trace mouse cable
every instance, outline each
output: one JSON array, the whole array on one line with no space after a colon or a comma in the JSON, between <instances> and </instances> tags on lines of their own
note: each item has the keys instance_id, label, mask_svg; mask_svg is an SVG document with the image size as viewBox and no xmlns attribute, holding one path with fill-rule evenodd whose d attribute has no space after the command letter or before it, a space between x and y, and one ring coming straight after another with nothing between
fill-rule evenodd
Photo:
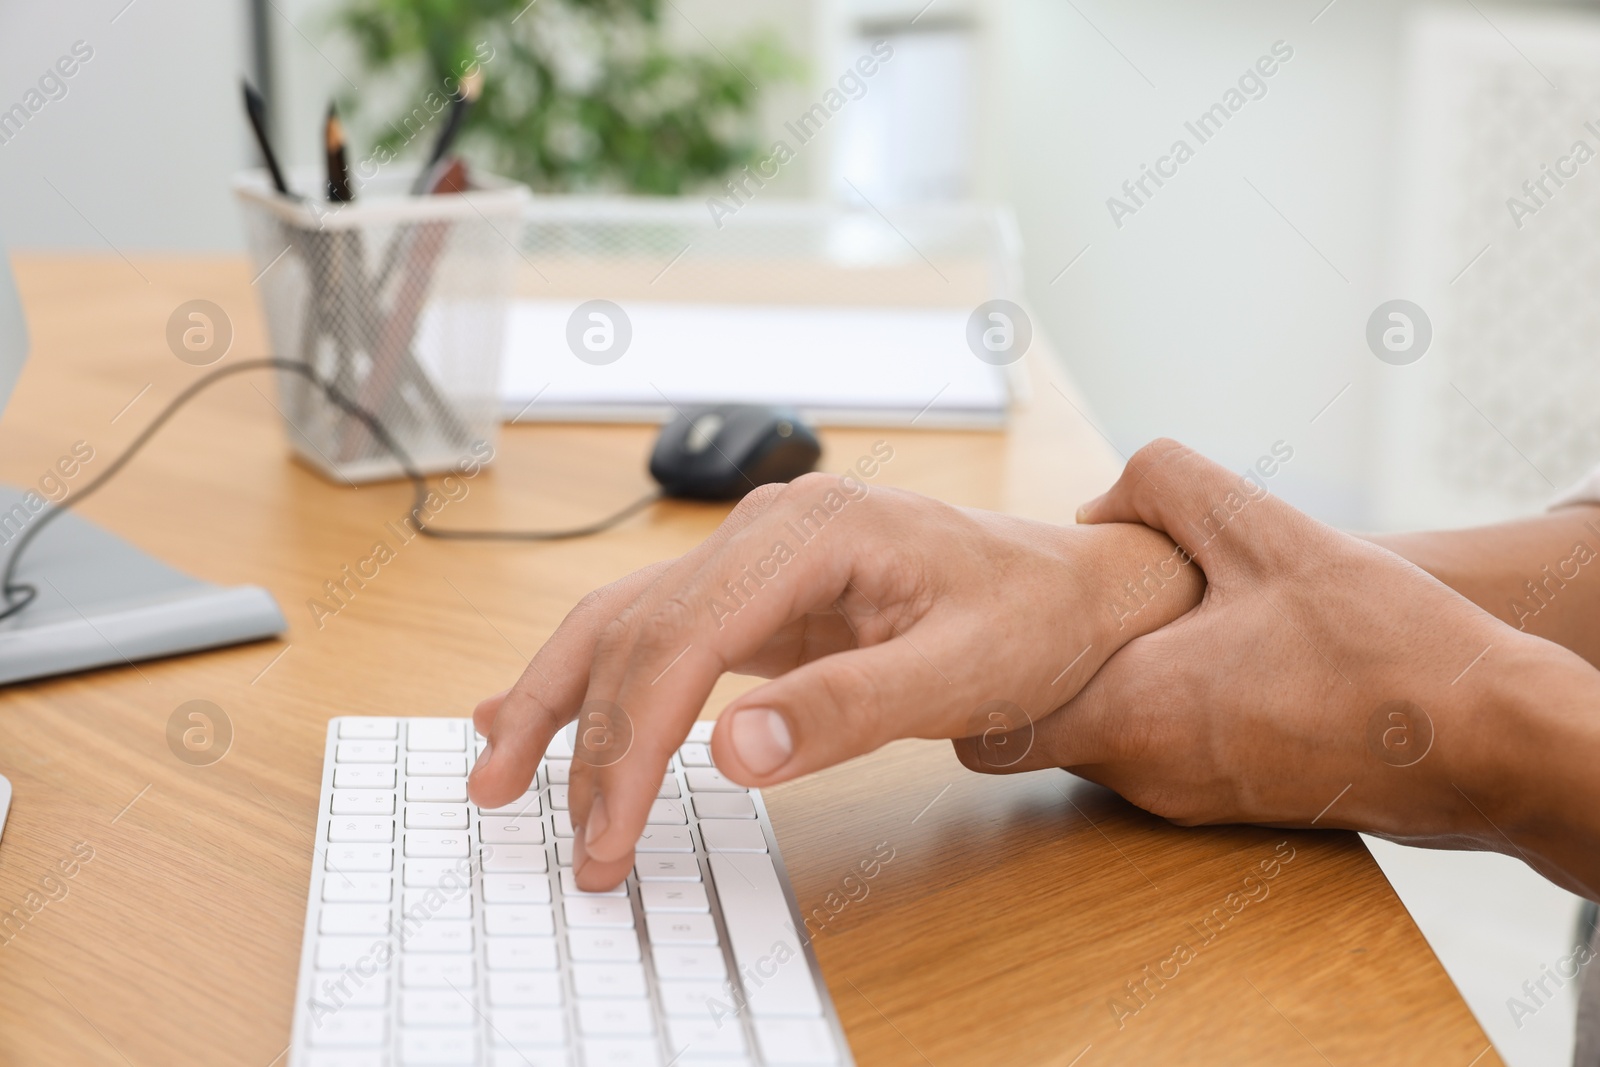
<instances>
[{"instance_id":1,"label":"mouse cable","mask_svg":"<svg viewBox=\"0 0 1600 1067\"><path fill-rule=\"evenodd\" d=\"M18 565L28 545L55 516L69 509L111 480L183 406L199 393L225 378L250 371L271 369L298 374L318 388L331 403L363 425L400 466L415 491L410 517L419 534L441 540L504 541L540 542L574 539L605 532L661 499L661 492L654 490L611 515L584 526L552 531L447 529L433 528L423 517L430 488L426 477L375 415L352 401L303 361L276 358L246 360L210 373L180 391L105 470L76 492L53 506L25 529L11 551L0 577L0 590L6 603L0 609L0 621L17 613L38 598L37 586L15 580Z\"/></svg>"}]
</instances>

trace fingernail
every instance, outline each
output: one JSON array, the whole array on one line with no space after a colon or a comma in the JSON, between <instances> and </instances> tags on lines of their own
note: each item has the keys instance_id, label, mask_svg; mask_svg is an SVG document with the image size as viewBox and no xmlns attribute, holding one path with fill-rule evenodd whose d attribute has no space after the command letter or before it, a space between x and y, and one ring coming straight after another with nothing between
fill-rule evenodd
<instances>
[{"instance_id":1,"label":"fingernail","mask_svg":"<svg viewBox=\"0 0 1600 1067\"><path fill-rule=\"evenodd\" d=\"M1075 517L1075 521L1080 524L1087 523L1092 510L1104 499L1105 494L1102 494L1082 504L1078 507Z\"/></svg>"},{"instance_id":2,"label":"fingernail","mask_svg":"<svg viewBox=\"0 0 1600 1067\"><path fill-rule=\"evenodd\" d=\"M492 743L486 740L483 748L477 758L470 774L474 776L486 765L490 757Z\"/></svg>"},{"instance_id":3,"label":"fingernail","mask_svg":"<svg viewBox=\"0 0 1600 1067\"><path fill-rule=\"evenodd\" d=\"M587 845L591 845L605 833L608 823L603 795L596 793L592 803L583 839Z\"/></svg>"},{"instance_id":4,"label":"fingernail","mask_svg":"<svg viewBox=\"0 0 1600 1067\"><path fill-rule=\"evenodd\" d=\"M750 771L758 775L765 775L777 769L789 760L793 752L792 738L786 722L778 712L765 708L740 709L735 715L731 728L731 739L735 752Z\"/></svg>"}]
</instances>

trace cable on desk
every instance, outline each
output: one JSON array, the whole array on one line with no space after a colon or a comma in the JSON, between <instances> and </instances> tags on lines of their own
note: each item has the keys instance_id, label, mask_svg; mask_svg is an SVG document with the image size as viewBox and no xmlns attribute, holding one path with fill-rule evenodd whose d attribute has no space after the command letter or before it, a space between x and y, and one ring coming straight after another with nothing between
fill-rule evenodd
<instances>
[{"instance_id":1,"label":"cable on desk","mask_svg":"<svg viewBox=\"0 0 1600 1067\"><path fill-rule=\"evenodd\" d=\"M425 536L443 540L544 542L580 538L609 530L662 498L659 489L651 492L609 516L584 526L550 531L441 529L430 526L422 516L430 489L426 478L376 416L344 395L307 364L297 360L264 358L244 361L206 375L180 392L106 469L79 490L43 513L21 533L0 575L0 589L6 602L0 609L1 621L28 607L38 596L37 586L14 580L18 565L28 545L55 516L71 508L109 481L138 453L169 419L195 396L220 380L249 371L272 369L300 375L318 388L332 404L364 425L383 448L395 458L415 491L410 516L418 531Z\"/></svg>"}]
</instances>

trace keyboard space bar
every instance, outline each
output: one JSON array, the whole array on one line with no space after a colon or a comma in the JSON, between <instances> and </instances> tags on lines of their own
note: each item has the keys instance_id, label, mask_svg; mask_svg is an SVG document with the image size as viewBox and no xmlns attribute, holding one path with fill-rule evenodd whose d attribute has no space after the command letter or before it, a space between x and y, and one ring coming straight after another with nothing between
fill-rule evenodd
<instances>
[{"instance_id":1,"label":"keyboard space bar","mask_svg":"<svg viewBox=\"0 0 1600 1067\"><path fill-rule=\"evenodd\" d=\"M822 1012L807 960L792 925L792 921L773 862L766 854L712 853L708 858L737 968L741 975L750 1010L755 1017L817 1017Z\"/></svg>"}]
</instances>

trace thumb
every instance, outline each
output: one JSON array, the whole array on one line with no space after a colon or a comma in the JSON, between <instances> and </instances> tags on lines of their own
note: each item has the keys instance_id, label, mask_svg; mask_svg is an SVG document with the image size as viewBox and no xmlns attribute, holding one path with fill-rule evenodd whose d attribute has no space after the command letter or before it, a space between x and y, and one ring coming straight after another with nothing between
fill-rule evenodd
<instances>
[{"instance_id":1,"label":"thumb","mask_svg":"<svg viewBox=\"0 0 1600 1067\"><path fill-rule=\"evenodd\" d=\"M1230 471L1174 440L1159 439L1136 451L1111 489L1080 507L1077 517L1080 523L1138 522L1165 533L1213 579L1229 559L1237 560L1251 532L1289 506L1273 498L1254 470L1241 474Z\"/></svg>"},{"instance_id":2,"label":"thumb","mask_svg":"<svg viewBox=\"0 0 1600 1067\"><path fill-rule=\"evenodd\" d=\"M946 736L938 709L953 704L953 686L902 636L871 647L831 654L787 673L734 700L719 716L712 740L714 763L732 780L758 787L785 781L874 750L892 739L917 736Z\"/></svg>"}]
</instances>

